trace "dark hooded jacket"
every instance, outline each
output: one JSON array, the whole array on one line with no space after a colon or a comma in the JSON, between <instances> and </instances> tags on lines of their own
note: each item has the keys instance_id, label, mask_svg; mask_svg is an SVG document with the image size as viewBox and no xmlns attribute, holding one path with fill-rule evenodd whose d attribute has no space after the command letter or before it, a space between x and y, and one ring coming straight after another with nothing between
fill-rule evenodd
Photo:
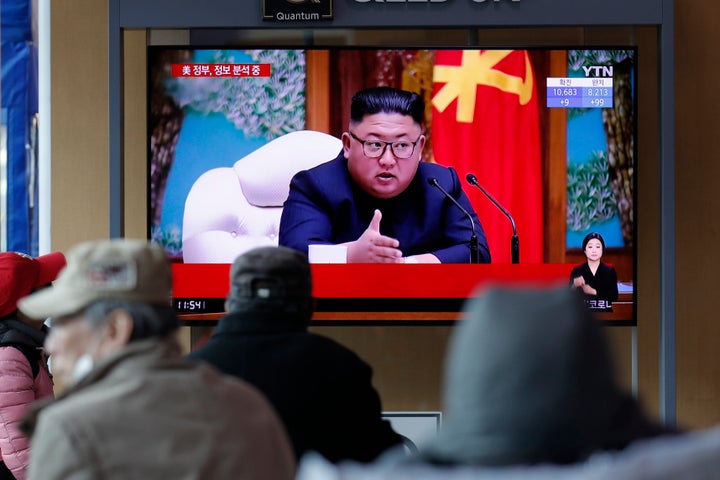
<instances>
[{"instance_id":1,"label":"dark hooded jacket","mask_svg":"<svg viewBox=\"0 0 720 480\"><path fill-rule=\"evenodd\" d=\"M276 409L284 423L298 458L308 451L316 451L332 462L348 459L365 462L372 460L386 449L401 442L401 438L381 416L381 404L379 396L371 384L372 369L352 351L330 339L307 331L307 319L305 314L272 312L248 307L244 313L232 313L222 318L209 341L188 356L192 360L209 362L224 372L247 381L263 392Z\"/></svg>"},{"instance_id":2,"label":"dark hooded jacket","mask_svg":"<svg viewBox=\"0 0 720 480\"><path fill-rule=\"evenodd\" d=\"M452 337L445 368L444 403L445 410L444 425L437 438L420 451L424 460L440 463L494 465L577 462L597 451L622 449L637 439L673 432L647 418L634 398L620 389L615 379L610 355L600 326L583 306L579 295L567 288L547 289L492 288L466 304L464 320Z\"/></svg>"}]
</instances>

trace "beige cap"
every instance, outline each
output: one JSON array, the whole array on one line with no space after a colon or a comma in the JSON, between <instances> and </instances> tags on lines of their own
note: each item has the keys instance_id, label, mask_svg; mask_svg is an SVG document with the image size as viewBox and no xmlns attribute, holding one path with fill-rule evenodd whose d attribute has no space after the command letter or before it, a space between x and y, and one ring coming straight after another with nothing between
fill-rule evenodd
<instances>
[{"instance_id":1,"label":"beige cap","mask_svg":"<svg viewBox=\"0 0 720 480\"><path fill-rule=\"evenodd\" d=\"M116 300L140 302L152 304L170 305L172 292L172 277L170 264L162 248L145 240L133 239L113 239L81 243L70 249L67 254L67 264L51 287L37 292L22 299L18 304L19 310L31 318L60 317L78 312L98 300Z\"/></svg>"}]
</instances>

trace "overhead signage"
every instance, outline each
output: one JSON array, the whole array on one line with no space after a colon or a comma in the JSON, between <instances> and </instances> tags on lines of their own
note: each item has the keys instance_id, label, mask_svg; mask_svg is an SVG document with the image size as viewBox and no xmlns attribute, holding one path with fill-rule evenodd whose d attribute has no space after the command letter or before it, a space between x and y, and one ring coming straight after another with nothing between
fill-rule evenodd
<instances>
[{"instance_id":1,"label":"overhead signage","mask_svg":"<svg viewBox=\"0 0 720 480\"><path fill-rule=\"evenodd\" d=\"M331 20L333 17L333 11L332 0L263 0L263 20L267 21L290 22L301 22Z\"/></svg>"}]
</instances>

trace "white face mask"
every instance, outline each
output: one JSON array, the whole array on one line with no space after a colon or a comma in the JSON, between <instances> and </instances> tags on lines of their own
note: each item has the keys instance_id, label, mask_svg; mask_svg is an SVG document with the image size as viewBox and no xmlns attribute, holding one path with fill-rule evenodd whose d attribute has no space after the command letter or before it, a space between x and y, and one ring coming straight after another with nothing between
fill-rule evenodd
<instances>
[{"instance_id":1,"label":"white face mask","mask_svg":"<svg viewBox=\"0 0 720 480\"><path fill-rule=\"evenodd\" d=\"M79 357L74 366L72 374L72 383L75 384L81 380L93 369L94 363L93 357L89 353L85 353Z\"/></svg>"},{"instance_id":2,"label":"white face mask","mask_svg":"<svg viewBox=\"0 0 720 480\"><path fill-rule=\"evenodd\" d=\"M85 377L94 368L94 357L102 342L106 327L104 326L95 332L95 336L92 340L86 352L79 357L74 365L71 380L74 385Z\"/></svg>"}]
</instances>

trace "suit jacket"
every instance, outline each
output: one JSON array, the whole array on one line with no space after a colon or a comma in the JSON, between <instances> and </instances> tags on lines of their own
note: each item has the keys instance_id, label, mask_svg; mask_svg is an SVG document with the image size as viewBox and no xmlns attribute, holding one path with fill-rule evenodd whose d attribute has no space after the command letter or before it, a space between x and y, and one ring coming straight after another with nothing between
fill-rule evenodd
<instances>
[{"instance_id":1,"label":"suit jacket","mask_svg":"<svg viewBox=\"0 0 720 480\"><path fill-rule=\"evenodd\" d=\"M432 253L443 263L468 263L470 259L471 222L465 214L437 188L428 184L428 178L436 178L441 186L471 215L479 245L479 262L490 263L490 254L483 229L465 193L455 170L435 164L421 162L415 177L406 190L394 198L381 199L370 196L357 186L348 173L347 161L341 152L336 159L295 175L291 181L289 195L284 205L280 224L279 244L307 253L309 244L336 244L357 240L368 227L375 209L382 211L381 234L398 239L403 256Z\"/></svg>"}]
</instances>

